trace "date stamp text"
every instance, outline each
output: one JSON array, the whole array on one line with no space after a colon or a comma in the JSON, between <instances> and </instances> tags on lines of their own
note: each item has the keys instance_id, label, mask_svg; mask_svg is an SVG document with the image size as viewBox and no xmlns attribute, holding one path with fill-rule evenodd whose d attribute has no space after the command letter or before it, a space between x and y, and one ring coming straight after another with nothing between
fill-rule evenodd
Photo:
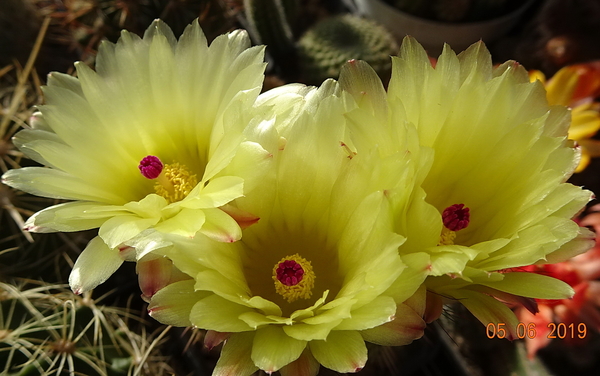
<instances>
[{"instance_id":1,"label":"date stamp text","mask_svg":"<svg viewBox=\"0 0 600 376\"><path fill-rule=\"evenodd\" d=\"M542 332L548 339L584 339L587 335L587 327L585 323L572 323L568 324L562 323L557 323L549 322ZM490 323L486 326L486 334L488 338L506 338L510 336L507 324L502 322ZM520 339L527 338L532 339L538 336L538 329L533 322L527 323L519 322L515 329L516 337Z\"/></svg>"}]
</instances>

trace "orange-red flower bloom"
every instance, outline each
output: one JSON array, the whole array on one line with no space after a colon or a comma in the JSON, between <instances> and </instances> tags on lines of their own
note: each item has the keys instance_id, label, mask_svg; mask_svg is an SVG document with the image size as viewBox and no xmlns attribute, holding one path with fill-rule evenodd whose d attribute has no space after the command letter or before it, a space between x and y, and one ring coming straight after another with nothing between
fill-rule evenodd
<instances>
[{"instance_id":1,"label":"orange-red flower bloom","mask_svg":"<svg viewBox=\"0 0 600 376\"><path fill-rule=\"evenodd\" d=\"M572 299L548 300L536 299L539 311L536 315L523 307L518 307L516 311L519 321L528 324L533 322L536 326L536 335L532 338L526 338L526 345L529 358L533 357L539 349L545 347L551 340L548 335L555 325L564 324L568 329L572 323L573 333L567 333L564 339L568 343L585 340L588 335L583 335L583 329L600 331L600 281L595 280L600 278L600 238L596 237L596 246L586 252L561 263L542 265L533 265L522 268L526 271L547 275L561 280L569 284L576 291ZM597 234L600 230L600 204L591 208L592 212L580 221L580 225L592 227Z\"/></svg>"}]
</instances>

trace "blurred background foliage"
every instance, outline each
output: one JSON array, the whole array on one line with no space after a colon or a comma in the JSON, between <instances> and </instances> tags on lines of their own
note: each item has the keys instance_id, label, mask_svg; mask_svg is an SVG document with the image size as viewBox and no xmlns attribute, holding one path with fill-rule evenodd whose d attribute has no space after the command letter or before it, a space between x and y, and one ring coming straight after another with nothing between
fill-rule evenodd
<instances>
[{"instance_id":1,"label":"blurred background foliage","mask_svg":"<svg viewBox=\"0 0 600 376\"><path fill-rule=\"evenodd\" d=\"M98 44L105 39L115 42L122 28L142 35L153 19L162 18L179 36L193 19L198 18L209 41L222 33L237 28L246 28L256 44L267 44L268 67L264 90L290 82L300 82L317 85L328 77L336 78L341 64L352 58L367 60L385 80L389 78L390 68L388 56L397 52L399 42L381 26L352 14L352 1L332 0L0 0L0 167L1 171L35 164L13 147L11 137L26 125L35 105L44 101L40 87L50 71L73 73L73 62L80 60L93 66ZM219 348L209 351L202 346L204 333L198 329L166 327L147 317L145 304L140 297L134 265L126 263L110 280L85 296L74 296L65 284L74 261L94 232L33 235L22 231L23 221L35 212L57 202L22 193L0 184L0 375L209 375L218 357ZM370 347L369 362L359 375L597 375L600 368L600 338L592 326L584 342L555 340L529 359L524 342L488 338L485 328L463 309L450 304L439 321L427 328L425 337L411 345L398 348ZM507 35L488 45L496 62L513 59L550 77L564 66L600 60L600 2L596 0L536 0ZM458 11L479 2L472 0L436 0L434 9L424 10L423 0L387 1L399 9L414 9L416 15L442 14L442 21L458 21ZM600 160L592 159L591 165L570 180L574 183L600 193ZM489 0L490 6L502 7L506 1ZM323 368L320 375L334 374ZM589 94L594 101L600 92Z\"/></svg>"}]
</instances>

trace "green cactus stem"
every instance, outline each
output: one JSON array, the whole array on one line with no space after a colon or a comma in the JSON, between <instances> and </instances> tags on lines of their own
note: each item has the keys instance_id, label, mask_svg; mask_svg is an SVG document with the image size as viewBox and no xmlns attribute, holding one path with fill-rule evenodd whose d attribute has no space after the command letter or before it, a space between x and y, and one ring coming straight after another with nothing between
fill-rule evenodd
<instances>
[{"instance_id":1,"label":"green cactus stem","mask_svg":"<svg viewBox=\"0 0 600 376\"><path fill-rule=\"evenodd\" d=\"M256 42L267 46L266 52L269 57L273 59L280 68L287 65L295 56L295 45L292 25L291 21L295 19L298 11L298 4L297 0L244 0L244 7L250 33L252 37Z\"/></svg>"},{"instance_id":2,"label":"green cactus stem","mask_svg":"<svg viewBox=\"0 0 600 376\"><path fill-rule=\"evenodd\" d=\"M318 85L327 78L337 78L342 65L349 60L354 59L366 60L382 78L386 78L391 72L391 62L390 55L397 53L398 47L392 35L381 26L371 21L352 15L343 15L325 19L306 32L299 41L299 52L303 77L306 83Z\"/></svg>"}]
</instances>

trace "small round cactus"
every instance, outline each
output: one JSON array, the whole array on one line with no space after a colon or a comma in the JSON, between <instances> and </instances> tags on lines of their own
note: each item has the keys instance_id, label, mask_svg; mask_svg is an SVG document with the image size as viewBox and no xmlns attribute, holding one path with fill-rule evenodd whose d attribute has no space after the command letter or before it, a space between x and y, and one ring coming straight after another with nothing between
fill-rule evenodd
<instances>
[{"instance_id":1,"label":"small round cactus","mask_svg":"<svg viewBox=\"0 0 600 376\"><path fill-rule=\"evenodd\" d=\"M168 328L152 334L138 334L129 329L128 322L131 313L126 309L97 305L89 293L82 297L76 296L64 285L52 285L39 282L34 285L19 284L13 285L0 282L0 374L18 376L55 375L73 374L93 376L115 376L131 374L142 375L153 375L172 374L168 365L164 363L159 348L163 334Z\"/></svg>"},{"instance_id":2,"label":"small round cactus","mask_svg":"<svg viewBox=\"0 0 600 376\"><path fill-rule=\"evenodd\" d=\"M306 32L299 41L298 49L300 57L303 76L306 83L318 85L327 78L337 78L342 65L349 60L354 59L366 60L383 79L391 72L391 62L390 55L397 53L398 47L396 42L391 34L381 26L371 21L352 15L343 15L328 18L320 22Z\"/></svg>"}]
</instances>

